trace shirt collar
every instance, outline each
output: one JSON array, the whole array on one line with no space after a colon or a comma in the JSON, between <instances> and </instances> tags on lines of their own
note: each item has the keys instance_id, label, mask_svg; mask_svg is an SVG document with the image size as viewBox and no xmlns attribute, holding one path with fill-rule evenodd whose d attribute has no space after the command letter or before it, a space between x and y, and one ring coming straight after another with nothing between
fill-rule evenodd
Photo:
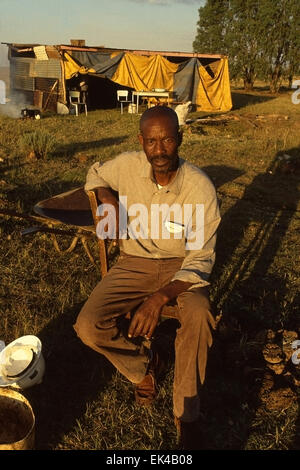
<instances>
[{"instance_id":1,"label":"shirt collar","mask_svg":"<svg viewBox=\"0 0 300 470\"><path fill-rule=\"evenodd\" d=\"M160 191L171 192L177 195L180 193L183 182L184 172L184 166L185 160L179 157L179 164L176 175L172 181L168 185L164 186ZM143 155L140 176L143 178L147 178L151 180L151 181L155 183L155 181L153 177L153 173L151 165L148 161L145 153L142 151Z\"/></svg>"}]
</instances>

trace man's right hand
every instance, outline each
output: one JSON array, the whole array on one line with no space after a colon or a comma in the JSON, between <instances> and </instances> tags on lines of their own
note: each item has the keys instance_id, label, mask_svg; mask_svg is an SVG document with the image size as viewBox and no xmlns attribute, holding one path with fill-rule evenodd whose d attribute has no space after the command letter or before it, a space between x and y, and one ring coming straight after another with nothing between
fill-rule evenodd
<instances>
[{"instance_id":1,"label":"man's right hand","mask_svg":"<svg viewBox=\"0 0 300 470\"><path fill-rule=\"evenodd\" d=\"M114 207L115 211L116 218L114 222L115 224L115 236L114 240L118 241L119 235L119 203L117 198L114 194L112 190L109 188L103 187L101 187L96 189L97 197L98 201L102 204L110 204ZM107 224L104 228L105 232L109 231L108 230L108 228ZM107 216L104 212L103 217Z\"/></svg>"}]
</instances>

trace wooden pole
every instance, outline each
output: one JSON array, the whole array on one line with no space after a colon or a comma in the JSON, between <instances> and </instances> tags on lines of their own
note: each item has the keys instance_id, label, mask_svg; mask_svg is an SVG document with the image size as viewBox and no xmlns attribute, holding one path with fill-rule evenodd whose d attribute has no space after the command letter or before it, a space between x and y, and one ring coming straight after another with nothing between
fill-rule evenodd
<instances>
[{"instance_id":1,"label":"wooden pole","mask_svg":"<svg viewBox=\"0 0 300 470\"><path fill-rule=\"evenodd\" d=\"M51 89L47 99L45 105L42 110L44 111L46 110L51 96L54 90L58 83L58 80L56 80Z\"/></svg>"}]
</instances>

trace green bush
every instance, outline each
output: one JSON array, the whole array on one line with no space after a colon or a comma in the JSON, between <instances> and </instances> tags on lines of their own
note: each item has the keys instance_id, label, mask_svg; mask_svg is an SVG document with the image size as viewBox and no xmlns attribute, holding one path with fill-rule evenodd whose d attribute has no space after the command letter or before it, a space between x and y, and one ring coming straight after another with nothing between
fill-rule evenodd
<instances>
[{"instance_id":1,"label":"green bush","mask_svg":"<svg viewBox=\"0 0 300 470\"><path fill-rule=\"evenodd\" d=\"M50 134L44 131L36 130L37 131L27 133L22 136L20 142L21 149L26 152L34 152L38 158L46 159L48 155L54 152L57 146L55 138Z\"/></svg>"}]
</instances>

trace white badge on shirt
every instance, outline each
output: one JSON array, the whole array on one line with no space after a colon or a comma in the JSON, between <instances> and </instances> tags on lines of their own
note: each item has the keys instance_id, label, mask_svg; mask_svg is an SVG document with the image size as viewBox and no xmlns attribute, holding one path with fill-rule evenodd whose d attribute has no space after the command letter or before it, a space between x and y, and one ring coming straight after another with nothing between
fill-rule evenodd
<instances>
[{"instance_id":1,"label":"white badge on shirt","mask_svg":"<svg viewBox=\"0 0 300 470\"><path fill-rule=\"evenodd\" d=\"M166 222L165 220L165 226L169 232L170 233L179 233L183 231L184 230L184 226L181 224L167 220Z\"/></svg>"}]
</instances>

